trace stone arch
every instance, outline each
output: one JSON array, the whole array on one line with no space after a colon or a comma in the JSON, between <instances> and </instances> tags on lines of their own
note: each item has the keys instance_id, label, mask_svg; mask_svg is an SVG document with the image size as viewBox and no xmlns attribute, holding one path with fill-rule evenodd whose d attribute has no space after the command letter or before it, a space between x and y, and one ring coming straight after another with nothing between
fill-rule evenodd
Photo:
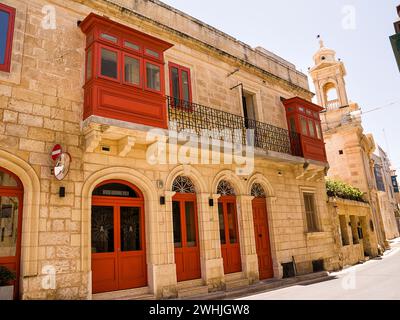
<instances>
[{"instance_id":1,"label":"stone arch","mask_svg":"<svg viewBox=\"0 0 400 320\"><path fill-rule=\"evenodd\" d=\"M217 174L213 180L211 187L212 193L217 193L217 189L219 184L221 180L226 180L230 182L234 188L237 196L246 194L245 193L245 189L242 182L238 176L233 172L229 170L223 170Z\"/></svg>"},{"instance_id":2,"label":"stone arch","mask_svg":"<svg viewBox=\"0 0 400 320\"><path fill-rule=\"evenodd\" d=\"M38 239L39 221L40 199L40 181L35 171L27 162L4 150L0 150L0 166L12 172L19 178L22 183L24 188L23 205L22 235L21 248L21 267L20 271L21 277L35 276L38 275Z\"/></svg>"},{"instance_id":3,"label":"stone arch","mask_svg":"<svg viewBox=\"0 0 400 320\"><path fill-rule=\"evenodd\" d=\"M186 176L191 179L196 189L196 193L205 193L209 190L207 190L207 185L203 177L198 170L191 166L184 165L180 165L180 166L175 167L170 173L167 178L165 184L165 189L168 191L172 191L172 187L173 183L178 176L183 175L181 176Z\"/></svg>"},{"instance_id":4,"label":"stone arch","mask_svg":"<svg viewBox=\"0 0 400 320\"><path fill-rule=\"evenodd\" d=\"M81 267L82 271L91 272L91 215L92 193L95 188L102 182L110 180L119 180L129 182L139 188L143 195L145 206L145 231L147 263L149 270L149 265L153 263L152 257L155 250L154 245L150 240L150 234L155 232L153 230L157 224L157 216L156 212L159 210L158 191L152 181L144 175L136 170L124 167L112 167L95 172L87 178L82 187L82 207L81 216L82 226L81 249ZM152 289L154 285L152 282L151 273L148 272L149 285ZM88 286L90 295L91 293L92 283L89 281Z\"/></svg>"},{"instance_id":5,"label":"stone arch","mask_svg":"<svg viewBox=\"0 0 400 320\"><path fill-rule=\"evenodd\" d=\"M261 184L265 191L268 199L268 197L275 197L275 192L271 184L265 177L265 176L260 173L256 173L248 180L247 185L247 194L250 195L251 195L251 193L252 187L254 183L258 183Z\"/></svg>"}]
</instances>

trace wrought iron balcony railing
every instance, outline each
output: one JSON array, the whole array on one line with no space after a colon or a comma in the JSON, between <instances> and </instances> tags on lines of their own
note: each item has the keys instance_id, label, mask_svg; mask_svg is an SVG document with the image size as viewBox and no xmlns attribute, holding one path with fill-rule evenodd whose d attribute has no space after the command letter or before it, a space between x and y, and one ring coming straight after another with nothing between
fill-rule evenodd
<instances>
[{"instance_id":1,"label":"wrought iron balcony railing","mask_svg":"<svg viewBox=\"0 0 400 320\"><path fill-rule=\"evenodd\" d=\"M302 151L300 139L300 135L295 132L290 132L285 129L257 121L245 118L241 116L186 101L179 100L171 97L167 97L169 121L170 125L179 132L185 130L189 130L199 135L205 130L212 131L219 135L220 139L226 141L246 145L248 144L247 129L254 130L254 146L261 149L298 156L302 156Z\"/></svg>"}]
</instances>

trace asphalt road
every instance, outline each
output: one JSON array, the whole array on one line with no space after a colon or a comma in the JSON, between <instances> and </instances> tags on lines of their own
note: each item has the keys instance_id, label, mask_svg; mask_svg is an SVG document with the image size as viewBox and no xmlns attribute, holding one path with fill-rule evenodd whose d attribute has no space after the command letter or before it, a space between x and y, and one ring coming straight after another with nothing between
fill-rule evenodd
<instances>
[{"instance_id":1,"label":"asphalt road","mask_svg":"<svg viewBox=\"0 0 400 320\"><path fill-rule=\"evenodd\" d=\"M392 242L392 250L380 258L369 261L363 264L352 267L340 272L331 274L336 277L334 279L318 283L295 286L241 298L240 300L400 300L400 241Z\"/></svg>"}]
</instances>

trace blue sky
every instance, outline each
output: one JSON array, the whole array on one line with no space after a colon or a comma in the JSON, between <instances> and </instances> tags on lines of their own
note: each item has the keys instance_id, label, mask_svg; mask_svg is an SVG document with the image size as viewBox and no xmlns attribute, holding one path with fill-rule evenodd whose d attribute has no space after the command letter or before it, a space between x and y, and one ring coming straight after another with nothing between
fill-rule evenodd
<instances>
[{"instance_id":1,"label":"blue sky","mask_svg":"<svg viewBox=\"0 0 400 320\"><path fill-rule=\"evenodd\" d=\"M221 30L254 47L262 46L295 64L298 69L306 73L313 63L312 57L319 46L316 37L319 33L323 38L326 46L335 50L346 66L348 74L346 78L348 96L351 101L359 103L364 112L395 102L397 103L374 112L363 114L363 125L367 133L373 133L377 143L389 152L393 165L400 171L400 79L400 73L397 67L388 37L394 33L393 22L397 20L396 6L400 4L399 0L376 0L372 1L356 0L337 0L333 1L309 0L245 0L164 0L162 1Z\"/></svg>"}]
</instances>

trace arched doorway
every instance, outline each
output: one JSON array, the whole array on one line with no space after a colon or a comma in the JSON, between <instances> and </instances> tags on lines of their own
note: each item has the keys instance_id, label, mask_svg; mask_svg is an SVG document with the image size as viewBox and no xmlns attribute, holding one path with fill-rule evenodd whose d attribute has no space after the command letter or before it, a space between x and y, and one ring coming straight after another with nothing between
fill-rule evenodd
<instances>
[{"instance_id":1,"label":"arched doorway","mask_svg":"<svg viewBox=\"0 0 400 320\"><path fill-rule=\"evenodd\" d=\"M242 271L240 249L238 227L236 204L236 194L234 189L228 181L222 180L217 187L217 193L221 195L218 201L218 208L220 232L221 250L224 266L224 273L227 274L234 273Z\"/></svg>"},{"instance_id":2,"label":"arched doorway","mask_svg":"<svg viewBox=\"0 0 400 320\"><path fill-rule=\"evenodd\" d=\"M145 238L144 200L141 191L132 184L117 180L109 180L98 185L92 193L91 228L92 270L92 292L96 293L129 289L147 286L147 272Z\"/></svg>"},{"instance_id":3,"label":"arched doorway","mask_svg":"<svg viewBox=\"0 0 400 320\"><path fill-rule=\"evenodd\" d=\"M177 282L192 280L201 278L200 253L198 230L198 221L196 197L196 191L193 183L188 177L180 176L173 181L172 191L176 193L172 200L173 230L175 253L175 258L177 277Z\"/></svg>"},{"instance_id":4,"label":"arched doorway","mask_svg":"<svg viewBox=\"0 0 400 320\"><path fill-rule=\"evenodd\" d=\"M256 249L258 258L259 272L259 276L260 280L272 278L273 276L273 272L272 257L271 252L269 231L267 210L266 201L266 194L261 184L257 183L253 183L251 190L251 194L254 198L252 202L252 206L253 214Z\"/></svg>"},{"instance_id":5,"label":"arched doorway","mask_svg":"<svg viewBox=\"0 0 400 320\"><path fill-rule=\"evenodd\" d=\"M20 266L21 240L22 217L23 199L23 185L17 176L5 169L0 167L0 265L16 272L16 280L14 283L14 298L18 297Z\"/></svg>"}]
</instances>

